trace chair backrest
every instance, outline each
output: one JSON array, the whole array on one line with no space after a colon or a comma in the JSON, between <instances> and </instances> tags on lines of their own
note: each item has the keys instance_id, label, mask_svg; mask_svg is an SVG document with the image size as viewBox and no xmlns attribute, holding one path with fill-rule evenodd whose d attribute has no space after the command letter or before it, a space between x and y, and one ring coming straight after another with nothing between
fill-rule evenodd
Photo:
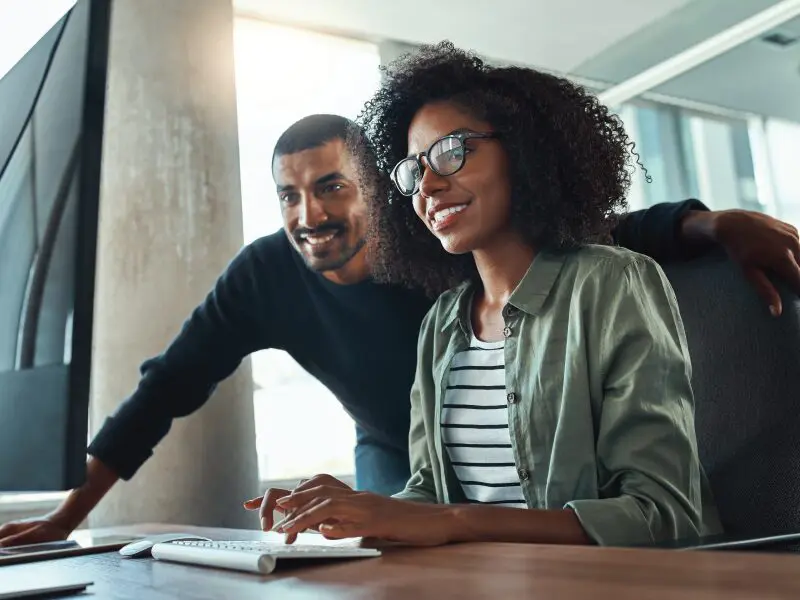
<instances>
[{"instance_id":1,"label":"chair backrest","mask_svg":"<svg viewBox=\"0 0 800 600\"><path fill-rule=\"evenodd\" d=\"M735 263L719 256L710 256L699 260L666 265L664 269L676 293L685 327L693 366L693 383L696 405L696 424L700 457L710 481L723 524L728 532L749 535L800 532L800 298L782 289L783 315L775 319Z\"/></svg>"}]
</instances>

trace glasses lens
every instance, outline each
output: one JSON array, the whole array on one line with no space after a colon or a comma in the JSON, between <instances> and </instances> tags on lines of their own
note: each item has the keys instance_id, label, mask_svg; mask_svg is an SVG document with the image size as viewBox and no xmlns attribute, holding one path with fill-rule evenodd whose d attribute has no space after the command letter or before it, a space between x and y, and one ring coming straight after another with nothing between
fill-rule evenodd
<instances>
[{"instance_id":1,"label":"glasses lens","mask_svg":"<svg viewBox=\"0 0 800 600\"><path fill-rule=\"evenodd\" d=\"M421 179L419 166L416 160L412 158L408 158L397 164L394 175L395 183L398 189L403 195L412 195L416 190L417 182Z\"/></svg>"},{"instance_id":2,"label":"glasses lens","mask_svg":"<svg viewBox=\"0 0 800 600\"><path fill-rule=\"evenodd\" d=\"M465 149L461 140L454 137L447 137L438 141L431 149L428 159L432 167L441 175L445 176L453 174L463 166L465 155Z\"/></svg>"}]
</instances>

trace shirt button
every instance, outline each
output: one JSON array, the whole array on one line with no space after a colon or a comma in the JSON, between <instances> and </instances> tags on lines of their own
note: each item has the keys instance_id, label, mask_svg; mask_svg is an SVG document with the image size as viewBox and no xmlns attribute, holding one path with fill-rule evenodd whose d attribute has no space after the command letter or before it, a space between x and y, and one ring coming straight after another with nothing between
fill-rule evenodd
<instances>
[{"instance_id":1,"label":"shirt button","mask_svg":"<svg viewBox=\"0 0 800 600\"><path fill-rule=\"evenodd\" d=\"M519 477L521 481L527 481L529 478L529 472L525 469L519 469L518 472Z\"/></svg>"},{"instance_id":2,"label":"shirt button","mask_svg":"<svg viewBox=\"0 0 800 600\"><path fill-rule=\"evenodd\" d=\"M503 336L507 338L511 336L512 331L510 327L506 326L503 330Z\"/></svg>"},{"instance_id":3,"label":"shirt button","mask_svg":"<svg viewBox=\"0 0 800 600\"><path fill-rule=\"evenodd\" d=\"M516 396L514 392L511 392L507 394L507 400L509 404L514 404L517 400L516 401Z\"/></svg>"}]
</instances>

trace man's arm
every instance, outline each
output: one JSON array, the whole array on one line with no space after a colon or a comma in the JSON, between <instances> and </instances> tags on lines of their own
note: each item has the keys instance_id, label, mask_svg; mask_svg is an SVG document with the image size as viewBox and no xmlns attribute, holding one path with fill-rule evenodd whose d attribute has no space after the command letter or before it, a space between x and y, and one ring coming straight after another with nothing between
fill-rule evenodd
<instances>
[{"instance_id":1,"label":"man's arm","mask_svg":"<svg viewBox=\"0 0 800 600\"><path fill-rule=\"evenodd\" d=\"M217 281L213 289L187 320L165 352L141 365L142 376L136 390L105 423L90 445L86 481L81 487L72 491L61 505L46 518L0 526L0 546L64 538L81 522L105 495L119 478L129 480L151 455L155 447L170 429L173 419L191 414L206 402L219 382L231 375L246 356L254 351L271 345L281 319L271 318L269 329L263 324L262 315L276 315L264 290L263 279L269 273L252 245L240 252Z\"/></svg>"},{"instance_id":2,"label":"man's arm","mask_svg":"<svg viewBox=\"0 0 800 600\"><path fill-rule=\"evenodd\" d=\"M88 461L86 481L81 487L71 491L67 497L57 509L48 515L40 517L12 522L0 526L0 547L4 547L53 541L66 539L80 524L111 488L118 479L118 475L94 457Z\"/></svg>"},{"instance_id":3,"label":"man's arm","mask_svg":"<svg viewBox=\"0 0 800 600\"><path fill-rule=\"evenodd\" d=\"M615 244L648 256L659 262L666 262L687 260L700 256L714 247L713 232L705 228L694 228L690 230L691 236L684 235L683 225L686 218L693 219L695 215L706 215L713 214L700 200L691 199L681 202L657 204L651 207L621 215L618 223L612 234Z\"/></svg>"},{"instance_id":4,"label":"man's arm","mask_svg":"<svg viewBox=\"0 0 800 600\"><path fill-rule=\"evenodd\" d=\"M107 419L89 447L88 452L106 465L125 480L130 479L151 455L154 448L168 432L174 419L189 415L198 409L209 399L217 384L231 375L247 355L260 348L270 346L275 331L266 332L261 321L262 315L274 315L275 307L269 306L269 298L261 292L260 281L266 274L253 246L247 246L230 264L206 298L194 311L164 353L143 363L140 382L132 395Z\"/></svg>"},{"instance_id":5,"label":"man's arm","mask_svg":"<svg viewBox=\"0 0 800 600\"><path fill-rule=\"evenodd\" d=\"M690 260L715 249L721 249L742 268L744 274L769 307L774 317L782 313L781 297L771 279L776 278L789 286L795 293L800 294L800 240L796 227L759 212L739 210L710 211L700 201L691 199L683 202L660 204L622 216L613 234L615 244L648 256L661 263Z\"/></svg>"},{"instance_id":6,"label":"man's arm","mask_svg":"<svg viewBox=\"0 0 800 600\"><path fill-rule=\"evenodd\" d=\"M65 500L50 516L52 522L68 534L78 527L82 522L119 479L118 475L98 459L91 457L87 464L86 481L82 486L71 491Z\"/></svg>"}]
</instances>

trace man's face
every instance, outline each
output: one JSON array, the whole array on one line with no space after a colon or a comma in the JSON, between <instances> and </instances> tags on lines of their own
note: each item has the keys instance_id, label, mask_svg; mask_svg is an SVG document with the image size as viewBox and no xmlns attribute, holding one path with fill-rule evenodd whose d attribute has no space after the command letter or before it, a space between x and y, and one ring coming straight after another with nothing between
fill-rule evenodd
<instances>
[{"instance_id":1,"label":"man's face","mask_svg":"<svg viewBox=\"0 0 800 600\"><path fill-rule=\"evenodd\" d=\"M366 230L366 207L357 183L354 166L342 140L335 139L319 147L276 157L273 164L273 175L276 185L286 233L295 248L302 256L310 269L320 272L340 269L364 247Z\"/></svg>"}]
</instances>

